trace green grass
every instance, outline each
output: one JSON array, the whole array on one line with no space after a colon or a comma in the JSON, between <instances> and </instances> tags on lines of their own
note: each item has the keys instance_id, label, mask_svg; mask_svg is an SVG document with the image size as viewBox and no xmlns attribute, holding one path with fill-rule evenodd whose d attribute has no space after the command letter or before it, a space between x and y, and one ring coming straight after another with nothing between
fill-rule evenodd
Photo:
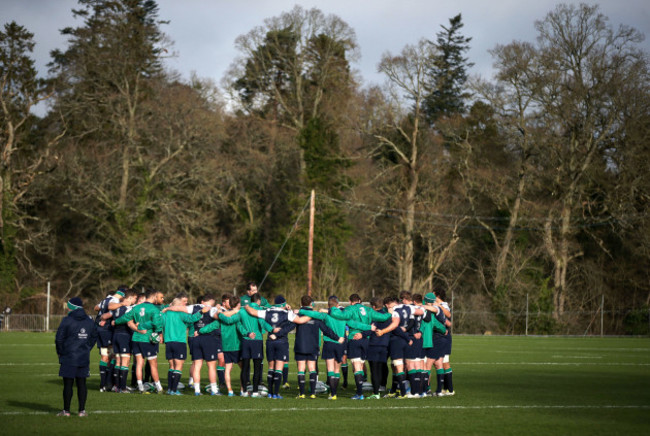
<instances>
[{"instance_id":1,"label":"green grass","mask_svg":"<svg viewBox=\"0 0 650 436\"><path fill-rule=\"evenodd\" d=\"M295 400L296 370L292 362L290 378L293 389L286 393L284 400L194 396L172 397L161 395L120 395L98 392L97 352L93 349L87 408L89 418L60 418L53 415L62 408L62 385L53 343L53 334L33 333L0 333L0 435L37 433L58 434L84 433L101 434L142 434L165 433L189 434L194 431L213 433L228 431L256 434L385 434L402 435L407 429L414 434L444 433L449 434L649 434L650 427L650 338L544 338L455 336L452 360L456 396L413 400L380 400L356 402L348 399L354 393L351 387L340 393L338 402L327 401L326 394L315 400ZM159 366L165 386L167 364ZM187 382L187 367L182 382ZM76 396L71 408L76 411Z\"/></svg>"}]
</instances>

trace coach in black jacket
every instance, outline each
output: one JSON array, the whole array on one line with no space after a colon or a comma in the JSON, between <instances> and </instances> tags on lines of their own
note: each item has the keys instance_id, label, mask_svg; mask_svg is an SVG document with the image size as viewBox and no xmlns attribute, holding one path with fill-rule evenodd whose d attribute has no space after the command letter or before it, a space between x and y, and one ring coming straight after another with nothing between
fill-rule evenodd
<instances>
[{"instance_id":1,"label":"coach in black jacket","mask_svg":"<svg viewBox=\"0 0 650 436\"><path fill-rule=\"evenodd\" d=\"M57 331L55 341L57 354L59 359L60 367L59 376L63 378L64 384L63 394L64 406L63 411L59 412L58 416L70 416L70 407L73 390L73 385L76 379L79 404L79 416L86 416L85 405L87 394L86 378L90 375L89 367L90 359L90 352L97 340L97 331L94 321L84 312L82 299L75 297L68 301L67 306L70 312L62 321Z\"/></svg>"}]
</instances>

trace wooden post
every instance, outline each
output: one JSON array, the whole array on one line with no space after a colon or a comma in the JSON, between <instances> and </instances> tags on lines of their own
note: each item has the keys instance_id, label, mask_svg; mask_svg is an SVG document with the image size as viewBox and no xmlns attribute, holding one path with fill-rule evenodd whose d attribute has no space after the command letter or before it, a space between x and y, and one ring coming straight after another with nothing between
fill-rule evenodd
<instances>
[{"instance_id":1,"label":"wooden post","mask_svg":"<svg viewBox=\"0 0 650 436\"><path fill-rule=\"evenodd\" d=\"M310 210L309 237L308 246L308 276L307 293L310 297L312 294L312 285L313 263L313 244L314 228L315 206L315 192L314 190L311 191Z\"/></svg>"}]
</instances>

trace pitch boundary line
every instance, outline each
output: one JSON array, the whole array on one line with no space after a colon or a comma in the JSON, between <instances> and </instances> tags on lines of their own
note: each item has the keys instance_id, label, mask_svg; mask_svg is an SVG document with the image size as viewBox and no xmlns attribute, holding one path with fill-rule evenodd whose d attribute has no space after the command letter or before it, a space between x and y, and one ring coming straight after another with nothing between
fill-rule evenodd
<instances>
[{"instance_id":1,"label":"pitch boundary line","mask_svg":"<svg viewBox=\"0 0 650 436\"><path fill-rule=\"evenodd\" d=\"M650 405L503 405L469 406L448 406L437 404L429 405L407 406L372 407L314 407L300 408L294 407L265 409L261 408L195 409L161 409L139 410L97 410L88 412L92 414L103 415L126 414L173 414L202 412L215 413L231 413L238 412L242 413L259 412L298 412L329 411L338 412L342 410L348 411L381 410L435 409L440 410L489 410L494 409L505 410L510 409L515 410L538 409L560 410L565 409L569 410L574 409L643 410L650 409ZM0 412L0 416L23 416L54 415L55 412L36 411L32 412L13 411Z\"/></svg>"}]
</instances>

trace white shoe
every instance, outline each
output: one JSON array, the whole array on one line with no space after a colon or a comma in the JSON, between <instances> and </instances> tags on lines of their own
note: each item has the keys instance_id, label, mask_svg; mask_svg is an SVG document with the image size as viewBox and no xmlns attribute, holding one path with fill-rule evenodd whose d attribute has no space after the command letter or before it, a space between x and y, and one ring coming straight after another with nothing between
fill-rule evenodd
<instances>
[{"instance_id":1,"label":"white shoe","mask_svg":"<svg viewBox=\"0 0 650 436\"><path fill-rule=\"evenodd\" d=\"M260 392L254 392L249 396L252 398L258 398L262 396L258 393Z\"/></svg>"}]
</instances>

